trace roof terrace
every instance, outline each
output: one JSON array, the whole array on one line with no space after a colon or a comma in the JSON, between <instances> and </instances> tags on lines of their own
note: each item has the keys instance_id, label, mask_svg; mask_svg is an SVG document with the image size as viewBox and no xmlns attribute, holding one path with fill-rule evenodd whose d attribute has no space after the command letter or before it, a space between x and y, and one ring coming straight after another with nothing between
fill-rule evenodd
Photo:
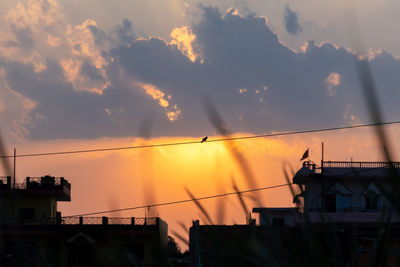
<instances>
[{"instance_id":1,"label":"roof terrace","mask_svg":"<svg viewBox=\"0 0 400 267\"><path fill-rule=\"evenodd\" d=\"M400 162L369 162L341 161L323 161L323 167L326 168L393 168L400 168Z\"/></svg>"},{"instance_id":2,"label":"roof terrace","mask_svg":"<svg viewBox=\"0 0 400 267\"><path fill-rule=\"evenodd\" d=\"M294 183L305 183L314 177L315 178L321 177L323 170L323 177L326 178L345 179L354 178L365 178L384 179L390 177L392 173L390 171L393 167L400 175L400 162L372 162L350 161L323 161L322 164L323 167L319 166L313 162L307 161L303 162L303 166L296 174L293 179Z\"/></svg>"},{"instance_id":3,"label":"roof terrace","mask_svg":"<svg viewBox=\"0 0 400 267\"><path fill-rule=\"evenodd\" d=\"M69 182L63 177L55 177L47 175L40 177L26 177L23 183L18 183L12 184L11 180L11 176L0 176L0 195L10 194L17 193L32 194L49 195L55 195L58 201L70 201L70 194L71 186Z\"/></svg>"}]
</instances>

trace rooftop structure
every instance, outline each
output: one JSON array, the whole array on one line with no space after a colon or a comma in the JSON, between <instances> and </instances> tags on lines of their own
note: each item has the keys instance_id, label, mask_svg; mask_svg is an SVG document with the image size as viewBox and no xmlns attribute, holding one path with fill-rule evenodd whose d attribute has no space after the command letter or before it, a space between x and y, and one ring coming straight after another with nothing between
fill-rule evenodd
<instances>
[{"instance_id":1,"label":"rooftop structure","mask_svg":"<svg viewBox=\"0 0 400 267\"><path fill-rule=\"evenodd\" d=\"M0 176L0 194L3 195L21 194L28 195L51 195L55 197L57 201L70 201L70 196L71 186L69 182L63 177L55 177L47 175L40 177L26 177L23 183L11 184L11 176Z\"/></svg>"},{"instance_id":2,"label":"rooftop structure","mask_svg":"<svg viewBox=\"0 0 400 267\"><path fill-rule=\"evenodd\" d=\"M57 201L71 201L71 185L64 177L53 177L48 175L41 177L27 177L22 184L11 184L11 177L0 177L0 266L34 266L38 265L59 266L150 266L158 266L164 263L168 232L168 225L159 218L140 218L130 217L126 218L104 217L62 217L57 208Z\"/></svg>"},{"instance_id":3,"label":"rooftop structure","mask_svg":"<svg viewBox=\"0 0 400 267\"><path fill-rule=\"evenodd\" d=\"M303 167L297 172L293 178L293 183L298 185L304 187L304 191L299 197L303 199L304 203L304 208L311 212L342 213L359 213L364 212L371 213L375 213L392 208L392 204L388 197L393 194L393 177L400 174L400 162L355 162L333 161L323 161L319 167L314 163L304 162Z\"/></svg>"},{"instance_id":4,"label":"rooftop structure","mask_svg":"<svg viewBox=\"0 0 400 267\"><path fill-rule=\"evenodd\" d=\"M353 249L353 253L343 257L343 262L347 264L358 260L358 266L364 266L371 261L377 250L384 246L386 250L382 252L388 266L398 265L396 258L396 250L399 245L400 235L400 215L398 211L400 196L399 184L397 182L400 176L400 162L372 162L322 161L320 166L312 162L304 162L303 165L293 177L294 188L299 188L298 193L294 198L294 202L298 203L300 207L274 208L258 207L253 209L254 213L259 213L259 226L284 227L296 235L303 232L303 236L313 237L321 247L330 242L333 237L337 240L340 253L344 255ZM357 249L352 248L347 244L353 244ZM334 245L328 251L335 249ZM386 224L385 228L380 227Z\"/></svg>"},{"instance_id":5,"label":"rooftop structure","mask_svg":"<svg viewBox=\"0 0 400 267\"><path fill-rule=\"evenodd\" d=\"M71 185L65 178L48 176L49 175L41 177L27 177L22 184L11 184L11 176L5 177L0 177L0 223L17 223L32 224L44 222L48 223L54 221L54 219L61 216L61 214L57 212L57 201L71 201Z\"/></svg>"},{"instance_id":6,"label":"rooftop structure","mask_svg":"<svg viewBox=\"0 0 400 267\"><path fill-rule=\"evenodd\" d=\"M336 161L323 161L321 167L312 162L304 162L302 167L293 178L293 183L300 184L307 184L311 180L321 179L321 177L331 180L354 179L356 175L359 178L376 180L389 178L393 170L400 175L400 162L370 162Z\"/></svg>"},{"instance_id":7,"label":"rooftop structure","mask_svg":"<svg viewBox=\"0 0 400 267\"><path fill-rule=\"evenodd\" d=\"M299 191L294 197L297 207L254 207L253 212L259 214L259 223L255 224L251 219L248 225L200 225L199 221L193 221L193 225L190 229L190 266L264 266L288 264L310 266L365 266L375 259L375 254L379 253L384 263L378 266L398 266L399 262L397 257L400 237L400 215L394 207L393 197L396 193L394 180L399 174L400 162L359 162L325 161L319 166L312 162L305 162L293 178L293 187Z\"/></svg>"},{"instance_id":8,"label":"rooftop structure","mask_svg":"<svg viewBox=\"0 0 400 267\"><path fill-rule=\"evenodd\" d=\"M400 215L393 210L393 205L390 196L398 195L394 190L393 181L393 177L400 175L400 162L373 162L323 161L320 166L312 162L304 162L303 165L293 177L293 183L302 188L302 191L296 197L296 201L300 201L303 205L300 209L294 208L281 208L277 209L260 207L253 209L253 212L264 214L260 218L260 224L266 223L265 218L269 220L276 218L285 220L285 224L294 225L303 223L306 211L309 221L315 223L326 221L340 223L376 223L389 216L392 222L400 222Z\"/></svg>"}]
</instances>

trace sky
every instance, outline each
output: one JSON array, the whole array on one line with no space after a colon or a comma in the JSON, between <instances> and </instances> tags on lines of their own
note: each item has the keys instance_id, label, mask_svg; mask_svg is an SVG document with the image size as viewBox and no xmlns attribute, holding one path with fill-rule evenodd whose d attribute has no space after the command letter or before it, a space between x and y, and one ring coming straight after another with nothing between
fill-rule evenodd
<instances>
[{"instance_id":1,"label":"sky","mask_svg":"<svg viewBox=\"0 0 400 267\"><path fill-rule=\"evenodd\" d=\"M400 76L400 40L397 34L399 2L394 0L315 1L216 0L212 1L184 0L113 1L97 0L34 0L20 1L2 0L0 4L0 109L1 133L9 155L15 146L18 153L30 153L189 141L221 137L221 132L213 125L208 103L212 103L233 136L238 136L333 127L371 122L355 66L358 52L369 63L384 121L398 120L400 111L398 107ZM326 143L326 157L332 160L383 160L371 129L360 130L277 138L266 138L226 143L208 143L152 149L18 159L17 178L21 183L24 177L48 174L67 177L72 183L72 202L59 205L63 214L70 215L188 198L185 188L197 196L233 191L233 181L242 189L285 183L283 167L298 170L300 156L309 147L312 160L319 161L321 141ZM159 215L169 223L171 231L184 233L177 225L182 221L188 227L194 219L202 216L195 206L189 204L179 207L168 207L150 210L150 215ZM205 204L217 223L245 223L245 215L236 211L242 209L236 197L223 201L210 201ZM276 189L267 194L256 194L261 203L247 198L249 209L255 205L282 206L292 205L288 189ZM144 216L147 211L137 210L120 216ZM394 126L388 128L390 136L396 136L398 128ZM396 137L392 139L393 154L397 155Z\"/></svg>"}]
</instances>

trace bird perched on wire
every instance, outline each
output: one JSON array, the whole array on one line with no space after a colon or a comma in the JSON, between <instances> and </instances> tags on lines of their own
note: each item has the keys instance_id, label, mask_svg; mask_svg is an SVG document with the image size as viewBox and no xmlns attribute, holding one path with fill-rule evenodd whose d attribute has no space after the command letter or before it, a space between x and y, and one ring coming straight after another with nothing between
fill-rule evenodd
<instances>
[{"instance_id":1,"label":"bird perched on wire","mask_svg":"<svg viewBox=\"0 0 400 267\"><path fill-rule=\"evenodd\" d=\"M202 139L201 143L205 142L208 138L208 136L206 136Z\"/></svg>"}]
</instances>

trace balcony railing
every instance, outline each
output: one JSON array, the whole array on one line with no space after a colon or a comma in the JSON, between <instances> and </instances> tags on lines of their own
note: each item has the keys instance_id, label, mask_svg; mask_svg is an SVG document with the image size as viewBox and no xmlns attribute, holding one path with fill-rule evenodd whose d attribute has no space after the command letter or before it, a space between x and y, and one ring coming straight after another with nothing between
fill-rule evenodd
<instances>
[{"instance_id":1,"label":"balcony railing","mask_svg":"<svg viewBox=\"0 0 400 267\"><path fill-rule=\"evenodd\" d=\"M147 218L125 217L62 217L61 220L61 224L70 225L75 225L79 224L84 225L156 225L158 219L157 217Z\"/></svg>"},{"instance_id":2,"label":"balcony railing","mask_svg":"<svg viewBox=\"0 0 400 267\"><path fill-rule=\"evenodd\" d=\"M68 181L63 177L44 176L42 177L26 177L25 181L22 183L11 184L11 176L0 176L0 189L50 189L59 188L65 186L69 189L70 189L70 185Z\"/></svg>"},{"instance_id":3,"label":"balcony railing","mask_svg":"<svg viewBox=\"0 0 400 267\"><path fill-rule=\"evenodd\" d=\"M315 207L310 207L309 210L311 212L333 213L349 213L370 212L368 213L375 212L379 213L382 212L388 212L390 208L386 207L378 207L375 209L368 208L364 207L355 207L337 208L333 210L331 210L327 208Z\"/></svg>"},{"instance_id":4,"label":"balcony railing","mask_svg":"<svg viewBox=\"0 0 400 267\"><path fill-rule=\"evenodd\" d=\"M65 217L44 219L40 218L27 218L5 217L0 217L0 225L64 225L158 225L160 219L157 217L148 217L144 218L130 217Z\"/></svg>"},{"instance_id":5,"label":"balcony railing","mask_svg":"<svg viewBox=\"0 0 400 267\"><path fill-rule=\"evenodd\" d=\"M392 167L396 168L400 168L400 162L363 162L343 161L324 161L323 164L324 168L392 168Z\"/></svg>"}]
</instances>

